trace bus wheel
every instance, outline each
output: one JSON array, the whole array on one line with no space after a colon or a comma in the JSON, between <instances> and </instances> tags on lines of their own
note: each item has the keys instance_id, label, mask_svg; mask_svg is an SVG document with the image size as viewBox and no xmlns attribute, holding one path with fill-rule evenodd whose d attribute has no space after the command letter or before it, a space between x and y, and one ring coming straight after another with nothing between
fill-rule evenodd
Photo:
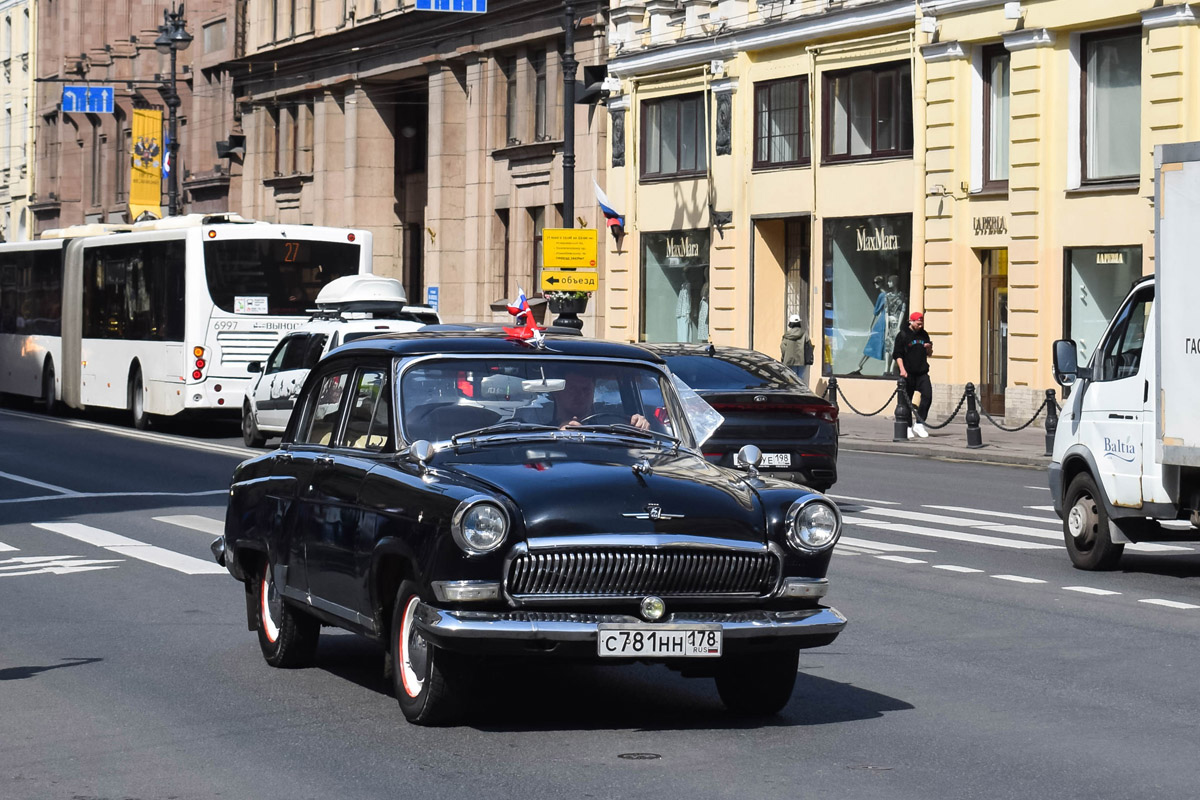
<instances>
[{"instance_id":1,"label":"bus wheel","mask_svg":"<svg viewBox=\"0 0 1200 800\"><path fill-rule=\"evenodd\" d=\"M55 374L53 363L47 359L43 372L42 389L42 396L44 404L45 413L49 415L56 415L59 411L59 404L56 397Z\"/></svg>"},{"instance_id":2,"label":"bus wheel","mask_svg":"<svg viewBox=\"0 0 1200 800\"><path fill-rule=\"evenodd\" d=\"M133 427L138 430L147 430L150 426L150 419L144 408L144 393L142 377L140 370L136 368L130 381L130 389L129 406L131 413Z\"/></svg>"},{"instance_id":3,"label":"bus wheel","mask_svg":"<svg viewBox=\"0 0 1200 800\"><path fill-rule=\"evenodd\" d=\"M266 439L257 428L251 408L248 402L243 404L242 419L242 429L243 439L246 446L252 448L260 448L265 445Z\"/></svg>"}]
</instances>

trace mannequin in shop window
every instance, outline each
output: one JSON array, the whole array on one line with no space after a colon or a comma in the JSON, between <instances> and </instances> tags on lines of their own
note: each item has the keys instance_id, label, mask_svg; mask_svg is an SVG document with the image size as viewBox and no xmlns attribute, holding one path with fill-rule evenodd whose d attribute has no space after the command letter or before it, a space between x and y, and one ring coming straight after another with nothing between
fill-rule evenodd
<instances>
[{"instance_id":1,"label":"mannequin in shop window","mask_svg":"<svg viewBox=\"0 0 1200 800\"><path fill-rule=\"evenodd\" d=\"M888 321L886 313L887 305L887 295L884 289L884 277L876 275L873 282L877 296L875 301L869 336L864 348L862 357L857 368L849 374L854 375L861 375L864 367L869 359L884 360L885 356L885 335L888 328Z\"/></svg>"},{"instance_id":2,"label":"mannequin in shop window","mask_svg":"<svg viewBox=\"0 0 1200 800\"><path fill-rule=\"evenodd\" d=\"M706 270L702 274L703 279L699 291L699 296L697 318L697 341L701 342L705 342L709 341L709 286Z\"/></svg>"},{"instance_id":3,"label":"mannequin in shop window","mask_svg":"<svg viewBox=\"0 0 1200 800\"><path fill-rule=\"evenodd\" d=\"M887 290L885 298L887 326L884 343L893 342L905 324L906 310L906 301L899 288L899 277L894 275L887 278ZM890 360L885 374L893 375L898 373L898 369L893 360Z\"/></svg>"},{"instance_id":4,"label":"mannequin in shop window","mask_svg":"<svg viewBox=\"0 0 1200 800\"><path fill-rule=\"evenodd\" d=\"M693 292L689 273L692 268L686 268L681 271L681 279L678 291L676 311L677 331L677 342L692 342L694 332L693 301Z\"/></svg>"}]
</instances>

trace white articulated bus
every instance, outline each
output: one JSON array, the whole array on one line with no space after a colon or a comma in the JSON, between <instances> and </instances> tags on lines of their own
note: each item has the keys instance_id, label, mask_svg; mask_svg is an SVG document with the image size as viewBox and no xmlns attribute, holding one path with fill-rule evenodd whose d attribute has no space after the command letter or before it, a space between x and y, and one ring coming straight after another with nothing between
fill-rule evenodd
<instances>
[{"instance_id":1,"label":"white articulated bus","mask_svg":"<svg viewBox=\"0 0 1200 800\"><path fill-rule=\"evenodd\" d=\"M98 407L128 409L136 427L145 428L151 415L171 415L200 410L226 410L236 415L249 380L248 363L265 360L283 334L304 323L320 289L335 278L371 271L372 241L369 231L245 221L235 215L196 215L125 226L86 225L46 232L40 241L0 245L0 393L39 397L51 413L60 402L74 408Z\"/></svg>"}]
</instances>

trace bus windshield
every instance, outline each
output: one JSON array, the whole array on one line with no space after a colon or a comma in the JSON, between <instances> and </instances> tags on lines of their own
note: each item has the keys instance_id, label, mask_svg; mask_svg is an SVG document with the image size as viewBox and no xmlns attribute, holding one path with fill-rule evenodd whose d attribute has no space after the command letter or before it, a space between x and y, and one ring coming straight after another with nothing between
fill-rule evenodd
<instances>
[{"instance_id":1,"label":"bus windshield","mask_svg":"<svg viewBox=\"0 0 1200 800\"><path fill-rule=\"evenodd\" d=\"M317 241L302 239L226 239L203 241L208 287L214 304L224 312L269 315L301 315L315 306L316 297L321 288L336 278L359 273L360 245L355 243Z\"/></svg>"}]
</instances>

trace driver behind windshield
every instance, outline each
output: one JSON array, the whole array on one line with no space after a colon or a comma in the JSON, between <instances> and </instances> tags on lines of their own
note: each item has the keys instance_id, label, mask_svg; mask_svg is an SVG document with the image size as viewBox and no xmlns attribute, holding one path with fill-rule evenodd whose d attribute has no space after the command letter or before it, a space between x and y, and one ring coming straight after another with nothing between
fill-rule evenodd
<instances>
[{"instance_id":1,"label":"driver behind windshield","mask_svg":"<svg viewBox=\"0 0 1200 800\"><path fill-rule=\"evenodd\" d=\"M563 429L594 423L603 424L606 419L611 422L611 418L620 415L609 411L595 412L596 379L592 374L579 371L568 371L565 375L565 388L554 396L555 408L554 423ZM628 424L643 430L650 430L650 424L646 417L635 412L629 419Z\"/></svg>"}]
</instances>

